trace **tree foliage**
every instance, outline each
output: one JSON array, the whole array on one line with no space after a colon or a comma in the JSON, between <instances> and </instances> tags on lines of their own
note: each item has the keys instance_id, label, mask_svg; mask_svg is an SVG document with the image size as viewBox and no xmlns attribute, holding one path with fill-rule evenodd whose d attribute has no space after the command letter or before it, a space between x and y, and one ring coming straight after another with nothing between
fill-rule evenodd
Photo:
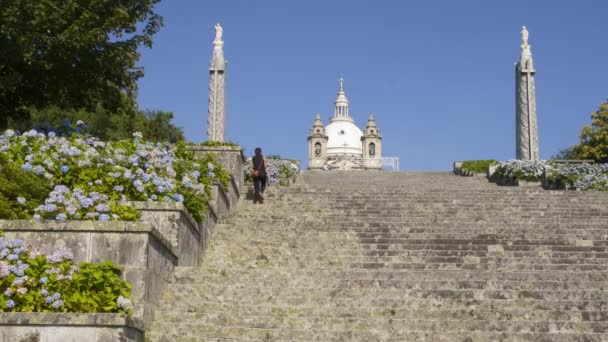
<instances>
[{"instance_id":1,"label":"tree foliage","mask_svg":"<svg viewBox=\"0 0 608 342\"><path fill-rule=\"evenodd\" d=\"M598 162L608 162L608 101L601 104L598 110L591 115L592 121L591 125L585 125L582 129L580 135L580 143L574 147L574 154L580 159L592 159Z\"/></svg>"},{"instance_id":2,"label":"tree foliage","mask_svg":"<svg viewBox=\"0 0 608 342\"><path fill-rule=\"evenodd\" d=\"M23 129L34 126L36 117L41 111L56 112L60 109L64 111L86 112L93 116L86 118L90 123L104 121L120 122L120 126L145 115L136 111L137 80L143 76L143 68L136 66L139 59L138 47L152 47L152 38L162 25L162 18L152 10L158 0L0 0L0 129L11 127ZM165 116L154 117L162 121Z\"/></svg>"},{"instance_id":3,"label":"tree foliage","mask_svg":"<svg viewBox=\"0 0 608 342\"><path fill-rule=\"evenodd\" d=\"M149 141L163 141L176 142L184 139L183 131L171 123L173 113L159 110L137 111L132 114L121 112L111 113L99 107L95 111L77 110L63 110L55 105L42 110L33 110L31 114L36 129L40 131L59 131L66 126L70 127L75 125L79 120L83 121L88 132L104 140L114 140L131 138L133 132L141 132Z\"/></svg>"}]
</instances>

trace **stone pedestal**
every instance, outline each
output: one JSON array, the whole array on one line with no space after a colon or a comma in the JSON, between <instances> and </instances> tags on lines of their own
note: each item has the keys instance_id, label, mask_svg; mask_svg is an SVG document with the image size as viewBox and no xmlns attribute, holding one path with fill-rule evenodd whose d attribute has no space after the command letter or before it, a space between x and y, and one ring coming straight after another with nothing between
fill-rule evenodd
<instances>
[{"instance_id":1,"label":"stone pedestal","mask_svg":"<svg viewBox=\"0 0 608 342\"><path fill-rule=\"evenodd\" d=\"M238 190L242 192L244 184L244 165L246 161L242 147L232 146L188 146L188 149L196 154L203 155L207 153L212 153L220 165L231 174Z\"/></svg>"}]
</instances>

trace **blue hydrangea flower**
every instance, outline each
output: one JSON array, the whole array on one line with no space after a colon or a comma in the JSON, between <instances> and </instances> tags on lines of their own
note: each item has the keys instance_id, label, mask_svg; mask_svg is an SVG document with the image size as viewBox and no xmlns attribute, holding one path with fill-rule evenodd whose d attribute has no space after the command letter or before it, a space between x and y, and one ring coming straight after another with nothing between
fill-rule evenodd
<instances>
[{"instance_id":1,"label":"blue hydrangea flower","mask_svg":"<svg viewBox=\"0 0 608 342\"><path fill-rule=\"evenodd\" d=\"M57 215L55 219L58 221L66 221L67 219L67 218L66 214L62 213L61 213Z\"/></svg>"},{"instance_id":2,"label":"blue hydrangea flower","mask_svg":"<svg viewBox=\"0 0 608 342\"><path fill-rule=\"evenodd\" d=\"M15 302L12 300L8 300L6 303L6 307L9 308L14 308L15 306Z\"/></svg>"},{"instance_id":3,"label":"blue hydrangea flower","mask_svg":"<svg viewBox=\"0 0 608 342\"><path fill-rule=\"evenodd\" d=\"M48 281L48 277L46 276L42 277L41 277L39 281L41 282L39 283L46 284Z\"/></svg>"},{"instance_id":4,"label":"blue hydrangea flower","mask_svg":"<svg viewBox=\"0 0 608 342\"><path fill-rule=\"evenodd\" d=\"M100 216L99 214L98 220L101 221L109 221L110 217L109 215L105 214L101 214Z\"/></svg>"},{"instance_id":5,"label":"blue hydrangea flower","mask_svg":"<svg viewBox=\"0 0 608 342\"><path fill-rule=\"evenodd\" d=\"M43 288L43 289L40 290L41 295L45 297L49 296L48 295L48 291L47 290Z\"/></svg>"},{"instance_id":6,"label":"blue hydrangea flower","mask_svg":"<svg viewBox=\"0 0 608 342\"><path fill-rule=\"evenodd\" d=\"M17 201L20 205L24 205L26 203L26 199L23 197L17 197Z\"/></svg>"},{"instance_id":7,"label":"blue hydrangea flower","mask_svg":"<svg viewBox=\"0 0 608 342\"><path fill-rule=\"evenodd\" d=\"M61 171L64 175L65 174L69 171L69 167L66 165L62 165L61 167Z\"/></svg>"}]
</instances>

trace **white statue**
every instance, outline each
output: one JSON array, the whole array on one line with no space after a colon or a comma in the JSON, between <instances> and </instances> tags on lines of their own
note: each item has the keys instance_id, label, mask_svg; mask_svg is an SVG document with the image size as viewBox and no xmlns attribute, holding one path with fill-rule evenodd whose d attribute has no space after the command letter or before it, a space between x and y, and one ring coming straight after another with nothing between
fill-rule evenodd
<instances>
[{"instance_id":1,"label":"white statue","mask_svg":"<svg viewBox=\"0 0 608 342\"><path fill-rule=\"evenodd\" d=\"M222 41L222 38L223 30L219 22L215 26L216 35L215 36L215 41L220 42L218 41Z\"/></svg>"},{"instance_id":2,"label":"white statue","mask_svg":"<svg viewBox=\"0 0 608 342\"><path fill-rule=\"evenodd\" d=\"M527 47L528 45L529 33L525 26L523 26L522 29L521 33L522 37L522 47Z\"/></svg>"}]
</instances>

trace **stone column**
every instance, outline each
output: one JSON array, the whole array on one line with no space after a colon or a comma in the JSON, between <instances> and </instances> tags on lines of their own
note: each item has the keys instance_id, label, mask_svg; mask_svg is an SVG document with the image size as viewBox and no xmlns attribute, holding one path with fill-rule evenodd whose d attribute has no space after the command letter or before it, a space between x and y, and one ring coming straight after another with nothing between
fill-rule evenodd
<instances>
[{"instance_id":1,"label":"stone column","mask_svg":"<svg viewBox=\"0 0 608 342\"><path fill-rule=\"evenodd\" d=\"M213 43L214 47L210 69L209 90L209 98L207 140L212 141L225 142L225 90L226 86L225 81L226 62L224 58L223 52L222 29L219 23L215 25L216 32L216 36Z\"/></svg>"},{"instance_id":2,"label":"stone column","mask_svg":"<svg viewBox=\"0 0 608 342\"><path fill-rule=\"evenodd\" d=\"M524 26L522 30L522 37L521 54L520 59L516 66L516 158L523 160L539 160L538 134L535 89L535 70L532 55L528 41L528 32Z\"/></svg>"}]
</instances>

